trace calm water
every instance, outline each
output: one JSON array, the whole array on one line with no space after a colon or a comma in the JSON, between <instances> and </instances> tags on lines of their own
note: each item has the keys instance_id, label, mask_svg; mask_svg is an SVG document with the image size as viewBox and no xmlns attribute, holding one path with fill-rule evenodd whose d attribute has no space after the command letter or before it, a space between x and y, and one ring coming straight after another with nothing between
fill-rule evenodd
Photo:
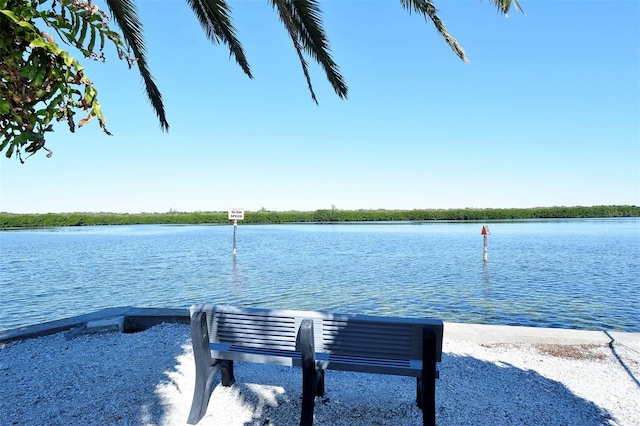
<instances>
[{"instance_id":1,"label":"calm water","mask_svg":"<svg viewBox=\"0 0 640 426\"><path fill-rule=\"evenodd\" d=\"M233 226L120 226L60 228L0 232L0 330L89 312L112 306L187 307L192 303L207 302L278 308L438 318L448 321L640 332L640 218L614 219L494 222L490 226L488 264L482 262L483 241L480 223L431 223L238 225L237 256L232 257Z\"/></svg>"}]
</instances>

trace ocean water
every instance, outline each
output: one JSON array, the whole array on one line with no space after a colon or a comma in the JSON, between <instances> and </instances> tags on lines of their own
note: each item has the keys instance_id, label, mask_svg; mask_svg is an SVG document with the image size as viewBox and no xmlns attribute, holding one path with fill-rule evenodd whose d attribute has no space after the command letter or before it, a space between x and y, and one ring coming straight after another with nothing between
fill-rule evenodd
<instances>
[{"instance_id":1,"label":"ocean water","mask_svg":"<svg viewBox=\"0 0 640 426\"><path fill-rule=\"evenodd\" d=\"M182 307L204 302L286 309L298 309L381 315L440 318L446 321L599 330L640 331L640 218L473 222L405 222L326 224L237 225L237 255L232 256L233 225L152 225L55 228L0 231L0 330L73 316L113 306ZM483 238L480 232L485 223L492 231L488 238L488 262L483 262Z\"/></svg>"}]
</instances>

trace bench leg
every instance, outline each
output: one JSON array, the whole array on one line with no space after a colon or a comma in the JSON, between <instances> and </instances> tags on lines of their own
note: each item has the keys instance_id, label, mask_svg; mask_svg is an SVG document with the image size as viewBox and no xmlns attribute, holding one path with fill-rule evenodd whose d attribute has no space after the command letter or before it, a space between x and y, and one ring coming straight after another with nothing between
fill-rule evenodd
<instances>
[{"instance_id":1,"label":"bench leg","mask_svg":"<svg viewBox=\"0 0 640 426\"><path fill-rule=\"evenodd\" d=\"M303 376L302 385L302 406L300 422L300 426L312 426L313 421L315 397L324 395L324 370L318 371L316 366L313 324L312 320L303 320L298 335L298 343L301 354L302 362L302 372Z\"/></svg>"},{"instance_id":2,"label":"bench leg","mask_svg":"<svg viewBox=\"0 0 640 426\"><path fill-rule=\"evenodd\" d=\"M195 387L188 423L194 425L205 415L213 385L213 380L217 372L222 368L233 374L233 369L228 367L224 362L215 361L211 358L211 354L209 344L209 337L206 320L206 316L204 312L195 313L191 321L191 334L196 371Z\"/></svg>"},{"instance_id":3,"label":"bench leg","mask_svg":"<svg viewBox=\"0 0 640 426\"><path fill-rule=\"evenodd\" d=\"M325 374L325 370L320 370L315 374L317 374L316 381L317 382L315 395L316 397L320 397L324 396L325 389L324 386Z\"/></svg>"},{"instance_id":4,"label":"bench leg","mask_svg":"<svg viewBox=\"0 0 640 426\"><path fill-rule=\"evenodd\" d=\"M232 386L235 382L234 367L233 361L229 360L220 360L219 363L220 363L221 377L221 382L223 386L228 387Z\"/></svg>"},{"instance_id":5,"label":"bench leg","mask_svg":"<svg viewBox=\"0 0 640 426\"><path fill-rule=\"evenodd\" d=\"M437 366L436 365L436 335L434 331L427 328L423 328L422 373L422 377L417 379L416 394L417 406L423 410L423 426L435 426L436 422L435 397L436 377Z\"/></svg>"}]
</instances>

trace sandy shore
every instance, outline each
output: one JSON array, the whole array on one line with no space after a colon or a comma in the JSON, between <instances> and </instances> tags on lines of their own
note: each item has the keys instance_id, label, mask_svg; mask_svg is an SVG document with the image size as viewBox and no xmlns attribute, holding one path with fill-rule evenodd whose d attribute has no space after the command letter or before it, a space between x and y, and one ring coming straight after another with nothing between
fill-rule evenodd
<instances>
[{"instance_id":1,"label":"sandy shore","mask_svg":"<svg viewBox=\"0 0 640 426\"><path fill-rule=\"evenodd\" d=\"M443 425L640 425L640 333L608 333L452 324L446 324L443 359L437 386L437 423ZM186 425L193 390L194 370L188 325L162 324L138 333L128 334L118 333L82 334L67 332L0 345L0 425ZM326 395L316 400L315 425L421 425L421 412L415 405L415 382L413 378L329 371L326 375ZM295 368L239 363L236 367L237 384L230 388L216 386L211 397L207 414L198 425L296 425L299 421L301 390L301 371Z\"/></svg>"}]
</instances>

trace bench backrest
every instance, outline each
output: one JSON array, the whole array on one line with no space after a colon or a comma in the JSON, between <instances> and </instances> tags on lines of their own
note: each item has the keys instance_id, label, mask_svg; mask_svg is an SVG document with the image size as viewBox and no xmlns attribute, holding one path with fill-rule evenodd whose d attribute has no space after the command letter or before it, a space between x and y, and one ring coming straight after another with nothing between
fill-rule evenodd
<instances>
[{"instance_id":1,"label":"bench backrest","mask_svg":"<svg viewBox=\"0 0 640 426\"><path fill-rule=\"evenodd\" d=\"M270 312L249 312L245 310L236 310L222 309L218 307L208 315L208 326L210 334L210 342L227 343L245 347L270 348L281 350L296 350L296 336L299 324L295 317L290 315L274 314Z\"/></svg>"},{"instance_id":2,"label":"bench backrest","mask_svg":"<svg viewBox=\"0 0 640 426\"><path fill-rule=\"evenodd\" d=\"M302 320L309 319L313 321L315 350L320 361L326 361L328 369L333 367L329 359L330 355L336 361L333 365L338 366L340 357L348 358L351 364L356 357L393 362L398 361L411 361L412 369L419 373L422 360L423 328L427 327L436 333L437 361L441 360L443 332L442 320L355 315L343 315L309 311L260 309L208 304L191 306L191 315L199 311L206 311L210 344L226 344L251 348L274 350L274 356L285 356L296 351L296 337Z\"/></svg>"},{"instance_id":3,"label":"bench backrest","mask_svg":"<svg viewBox=\"0 0 640 426\"><path fill-rule=\"evenodd\" d=\"M443 330L443 322L438 320L410 318L380 317L357 315L333 315L327 314L322 323L322 348L317 347L315 351L347 356L361 356L365 354L377 358L407 360L422 360L423 327L428 327L436 332L437 361L441 361Z\"/></svg>"}]
</instances>

